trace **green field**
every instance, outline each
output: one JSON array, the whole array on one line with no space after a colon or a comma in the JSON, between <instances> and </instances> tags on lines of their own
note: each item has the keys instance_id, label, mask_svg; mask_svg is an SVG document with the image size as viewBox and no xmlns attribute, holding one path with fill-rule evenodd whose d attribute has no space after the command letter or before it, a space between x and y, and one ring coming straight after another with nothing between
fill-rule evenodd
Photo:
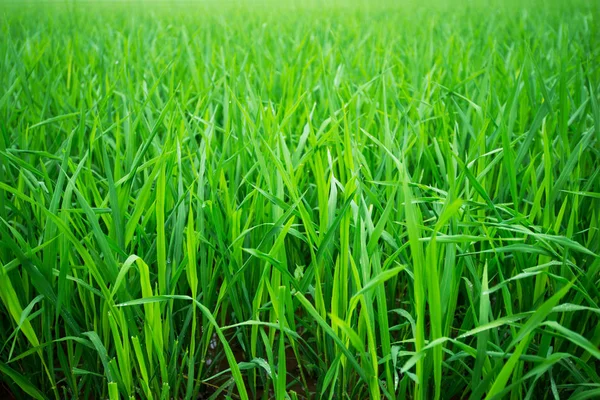
<instances>
[{"instance_id":1,"label":"green field","mask_svg":"<svg viewBox=\"0 0 600 400\"><path fill-rule=\"evenodd\" d=\"M65 1L0 4L0 399L504 399L600 399L600 4L596 1L512 1L308 2L252 0L225 3L193 1Z\"/></svg>"}]
</instances>

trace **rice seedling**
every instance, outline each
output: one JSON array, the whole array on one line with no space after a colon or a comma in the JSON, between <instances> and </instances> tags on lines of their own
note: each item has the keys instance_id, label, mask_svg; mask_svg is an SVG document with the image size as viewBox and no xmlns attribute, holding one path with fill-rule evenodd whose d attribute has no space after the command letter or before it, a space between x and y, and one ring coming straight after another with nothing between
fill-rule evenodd
<instances>
[{"instance_id":1,"label":"rice seedling","mask_svg":"<svg viewBox=\"0 0 600 400\"><path fill-rule=\"evenodd\" d=\"M0 397L46 399L483 399L600 398L600 107L600 12L597 2L425 2L276 3L249 1L220 4L208 2L38 2L1 4L0 51Z\"/></svg>"}]
</instances>

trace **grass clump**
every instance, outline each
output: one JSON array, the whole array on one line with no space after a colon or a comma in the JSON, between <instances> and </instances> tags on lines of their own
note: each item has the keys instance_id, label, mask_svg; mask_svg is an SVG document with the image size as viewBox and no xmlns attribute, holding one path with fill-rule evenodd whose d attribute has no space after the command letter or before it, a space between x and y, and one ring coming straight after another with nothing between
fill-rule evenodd
<instances>
[{"instance_id":1,"label":"grass clump","mask_svg":"<svg viewBox=\"0 0 600 400\"><path fill-rule=\"evenodd\" d=\"M17 398L54 399L186 398L471 399L594 398L600 396L600 292L600 147L598 6L594 2L520 4L368 3L335 4L207 3L68 3L3 5L0 44L0 373L3 391Z\"/></svg>"}]
</instances>

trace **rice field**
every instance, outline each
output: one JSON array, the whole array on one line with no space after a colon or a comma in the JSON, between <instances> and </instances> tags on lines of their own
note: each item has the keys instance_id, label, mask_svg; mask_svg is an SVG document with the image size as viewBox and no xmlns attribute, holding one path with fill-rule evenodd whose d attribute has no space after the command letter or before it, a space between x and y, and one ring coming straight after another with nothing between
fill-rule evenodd
<instances>
[{"instance_id":1,"label":"rice field","mask_svg":"<svg viewBox=\"0 0 600 400\"><path fill-rule=\"evenodd\" d=\"M407 1L403 2L189 1L75 1L0 3L0 399L512 399L600 399L600 3L593 1Z\"/></svg>"}]
</instances>

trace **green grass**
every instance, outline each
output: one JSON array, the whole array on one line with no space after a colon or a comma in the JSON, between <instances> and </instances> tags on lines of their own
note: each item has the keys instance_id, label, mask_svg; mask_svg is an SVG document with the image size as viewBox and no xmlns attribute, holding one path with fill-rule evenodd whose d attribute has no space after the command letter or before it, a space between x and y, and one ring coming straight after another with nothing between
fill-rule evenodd
<instances>
[{"instance_id":1,"label":"green grass","mask_svg":"<svg viewBox=\"0 0 600 400\"><path fill-rule=\"evenodd\" d=\"M304 399L519 399L597 398L600 394L600 31L598 2L457 3L297 3L249 2L235 3L69 2L0 4L0 396L42 399Z\"/></svg>"}]
</instances>

